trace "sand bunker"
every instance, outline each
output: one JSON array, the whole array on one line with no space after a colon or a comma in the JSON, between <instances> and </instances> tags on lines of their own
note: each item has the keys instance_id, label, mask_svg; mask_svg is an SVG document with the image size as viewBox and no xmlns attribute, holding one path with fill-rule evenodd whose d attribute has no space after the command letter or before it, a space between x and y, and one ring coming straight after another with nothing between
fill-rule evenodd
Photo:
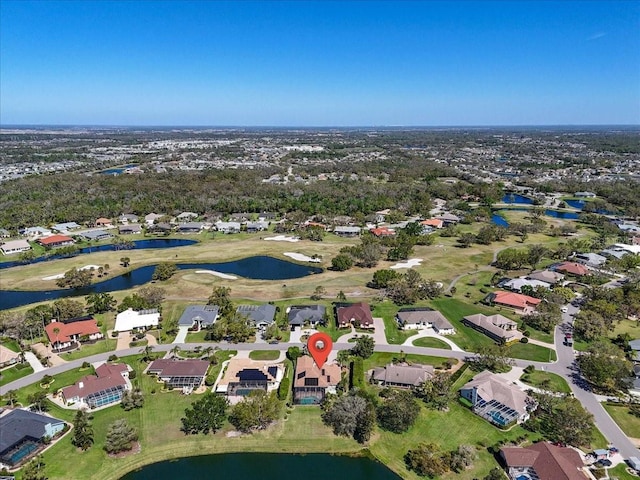
<instances>
[{"instance_id":1,"label":"sand bunker","mask_svg":"<svg viewBox=\"0 0 640 480\"><path fill-rule=\"evenodd\" d=\"M290 252L286 252L282 254L297 261L320 263L321 261L320 259L311 257L308 256L300 253Z\"/></svg>"},{"instance_id":2,"label":"sand bunker","mask_svg":"<svg viewBox=\"0 0 640 480\"><path fill-rule=\"evenodd\" d=\"M297 237L286 236L282 235L277 235L279 236L263 238L265 239L263 240L278 241L297 242L301 240Z\"/></svg>"},{"instance_id":3,"label":"sand bunker","mask_svg":"<svg viewBox=\"0 0 640 480\"><path fill-rule=\"evenodd\" d=\"M227 274L224 273L211 270L198 270L194 273L201 274L208 274L216 276L220 278L226 279L233 280L237 279L238 277L233 275Z\"/></svg>"},{"instance_id":4,"label":"sand bunker","mask_svg":"<svg viewBox=\"0 0 640 480\"><path fill-rule=\"evenodd\" d=\"M408 260L404 262L399 262L389 268L393 269L410 268L411 268L415 266L421 265L423 259L418 258L414 258Z\"/></svg>"},{"instance_id":5,"label":"sand bunker","mask_svg":"<svg viewBox=\"0 0 640 480\"><path fill-rule=\"evenodd\" d=\"M62 274L50 275L52 276L43 277L42 280L56 280L62 278L64 278L65 273L60 273ZM77 269L80 270L85 270L89 269L89 270L93 269L96 270L101 267L97 265L86 265Z\"/></svg>"}]
</instances>

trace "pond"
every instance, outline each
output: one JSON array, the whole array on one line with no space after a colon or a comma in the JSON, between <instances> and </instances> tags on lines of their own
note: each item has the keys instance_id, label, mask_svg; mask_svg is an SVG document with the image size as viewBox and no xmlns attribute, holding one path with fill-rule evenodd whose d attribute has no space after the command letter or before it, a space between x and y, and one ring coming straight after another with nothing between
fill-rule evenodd
<instances>
[{"instance_id":1,"label":"pond","mask_svg":"<svg viewBox=\"0 0 640 480\"><path fill-rule=\"evenodd\" d=\"M304 455L286 454L238 453L183 458L176 461L166 461L150 465L126 475L120 480L171 480L186 478L194 480L216 478L235 478L243 480L257 479L262 480L280 480L288 478L304 478L304 480L322 480L347 478L351 480L397 480L401 478L380 463L368 458L321 454L308 454Z\"/></svg>"},{"instance_id":2,"label":"pond","mask_svg":"<svg viewBox=\"0 0 640 480\"><path fill-rule=\"evenodd\" d=\"M121 167L116 167L105 170L99 172L100 174L111 175L118 175L122 173L125 170L129 168L135 167L138 165L134 164L128 164L130 165L119 166Z\"/></svg>"},{"instance_id":3,"label":"pond","mask_svg":"<svg viewBox=\"0 0 640 480\"><path fill-rule=\"evenodd\" d=\"M492 216L492 221L495 225L503 227L509 227L509 224L507 220L498 214L494 213Z\"/></svg>"},{"instance_id":4,"label":"pond","mask_svg":"<svg viewBox=\"0 0 640 480\"><path fill-rule=\"evenodd\" d=\"M518 194L512 193L506 193L502 199L502 203L518 204L522 204L533 205L534 202L533 199Z\"/></svg>"},{"instance_id":5,"label":"pond","mask_svg":"<svg viewBox=\"0 0 640 480\"><path fill-rule=\"evenodd\" d=\"M158 238L154 239L138 240L132 241L133 245L133 249L148 249L169 248L193 245L199 242L195 240ZM18 260L9 261L0 263L0 269L8 268L64 258L69 258L70 256L57 255L53 254L48 256L39 257L31 261L26 262L22 262ZM115 244L105 244L101 245L90 246L79 249L72 257L83 254L93 253L107 251L122 251L124 256L126 256L126 252L132 249L118 249Z\"/></svg>"},{"instance_id":6,"label":"pond","mask_svg":"<svg viewBox=\"0 0 640 480\"><path fill-rule=\"evenodd\" d=\"M579 212L561 211L549 209L544 209L544 215L547 216L567 220L578 220L580 214ZM498 215L494 213L492 216L492 220L494 224L502 226L509 226L502 223L507 221ZM516 207L512 208L505 208L501 211L522 211L527 212L530 210L527 208L521 208ZM502 220L498 220L499 217Z\"/></svg>"},{"instance_id":7,"label":"pond","mask_svg":"<svg viewBox=\"0 0 640 480\"><path fill-rule=\"evenodd\" d=\"M102 293L129 289L149 282L157 265L148 265L94 284L82 289L72 289L37 291L0 290L0 310L13 308L37 302L53 300L65 297L87 295L91 293ZM298 264L266 256L254 256L235 261L220 263L202 263L176 264L179 269L184 270L191 269L214 270L218 272L259 280L283 280L302 277L323 272L321 268Z\"/></svg>"}]
</instances>

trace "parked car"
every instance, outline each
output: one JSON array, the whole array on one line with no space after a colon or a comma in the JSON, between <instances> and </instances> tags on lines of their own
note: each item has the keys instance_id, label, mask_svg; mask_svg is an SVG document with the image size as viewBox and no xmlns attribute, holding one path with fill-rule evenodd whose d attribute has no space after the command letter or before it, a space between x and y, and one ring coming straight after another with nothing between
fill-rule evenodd
<instances>
[{"instance_id":1,"label":"parked car","mask_svg":"<svg viewBox=\"0 0 640 480\"><path fill-rule=\"evenodd\" d=\"M597 461L593 464L599 467L610 467L612 466L612 462L610 460L606 459L602 459Z\"/></svg>"},{"instance_id":2,"label":"parked car","mask_svg":"<svg viewBox=\"0 0 640 480\"><path fill-rule=\"evenodd\" d=\"M568 312L568 308L567 306L563 306L561 309L562 314L563 313L567 313Z\"/></svg>"}]
</instances>

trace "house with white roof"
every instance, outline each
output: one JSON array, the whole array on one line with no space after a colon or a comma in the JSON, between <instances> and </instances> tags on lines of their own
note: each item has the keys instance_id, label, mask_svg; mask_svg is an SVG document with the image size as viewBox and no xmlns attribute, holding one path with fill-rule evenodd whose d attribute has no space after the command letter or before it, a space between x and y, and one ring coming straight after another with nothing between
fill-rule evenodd
<instances>
[{"instance_id":1,"label":"house with white roof","mask_svg":"<svg viewBox=\"0 0 640 480\"><path fill-rule=\"evenodd\" d=\"M160 318L160 314L157 309L144 310L140 311L135 311L130 308L116 315L116 320L114 330L118 332L135 330L138 329L145 329L158 326Z\"/></svg>"},{"instance_id":2,"label":"house with white roof","mask_svg":"<svg viewBox=\"0 0 640 480\"><path fill-rule=\"evenodd\" d=\"M70 230L73 230L81 228L81 226L75 222L64 222L66 223L62 223L56 224L52 226L52 230L62 233L66 232Z\"/></svg>"},{"instance_id":3,"label":"house with white roof","mask_svg":"<svg viewBox=\"0 0 640 480\"><path fill-rule=\"evenodd\" d=\"M25 239L16 240L7 242L1 245L0 246L0 251L5 255L15 254L27 251L31 249L31 245Z\"/></svg>"},{"instance_id":4,"label":"house with white roof","mask_svg":"<svg viewBox=\"0 0 640 480\"><path fill-rule=\"evenodd\" d=\"M52 235L52 231L46 228L38 226L30 227L26 228L20 232L22 235L30 238L35 239Z\"/></svg>"}]
</instances>

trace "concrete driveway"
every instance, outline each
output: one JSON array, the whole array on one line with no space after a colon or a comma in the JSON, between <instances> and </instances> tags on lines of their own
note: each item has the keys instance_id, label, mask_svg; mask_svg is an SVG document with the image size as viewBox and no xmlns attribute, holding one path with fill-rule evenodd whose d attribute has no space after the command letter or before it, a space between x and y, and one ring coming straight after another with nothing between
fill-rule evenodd
<instances>
[{"instance_id":1,"label":"concrete driveway","mask_svg":"<svg viewBox=\"0 0 640 480\"><path fill-rule=\"evenodd\" d=\"M176 344L177 343L185 343L185 342L188 332L189 327L187 326L180 326L177 334L175 339L172 343Z\"/></svg>"},{"instance_id":2,"label":"concrete driveway","mask_svg":"<svg viewBox=\"0 0 640 480\"><path fill-rule=\"evenodd\" d=\"M452 350L461 352L463 351L459 346L449 339L442 335L438 335L432 328L428 328L424 329L416 330L416 334L408 338L402 345L408 346L412 346L414 341L419 338L430 337L435 338L442 341L451 347Z\"/></svg>"}]
</instances>

